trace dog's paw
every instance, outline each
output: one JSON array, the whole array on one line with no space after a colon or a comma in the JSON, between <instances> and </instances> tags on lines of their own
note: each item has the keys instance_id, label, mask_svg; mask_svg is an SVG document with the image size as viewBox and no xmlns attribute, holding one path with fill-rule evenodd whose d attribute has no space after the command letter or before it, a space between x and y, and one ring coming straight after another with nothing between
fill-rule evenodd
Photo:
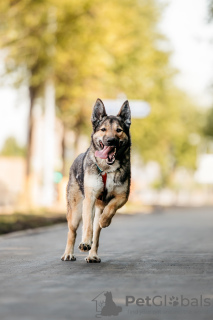
<instances>
[{"instance_id":1,"label":"dog's paw","mask_svg":"<svg viewBox=\"0 0 213 320\"><path fill-rule=\"evenodd\" d=\"M74 255L72 254L67 254L65 253L61 258L62 261L75 261L76 259Z\"/></svg>"},{"instance_id":2,"label":"dog's paw","mask_svg":"<svg viewBox=\"0 0 213 320\"><path fill-rule=\"evenodd\" d=\"M89 251L91 249L91 245L87 243L80 243L78 248L80 249L78 250L85 252L85 251Z\"/></svg>"},{"instance_id":3,"label":"dog's paw","mask_svg":"<svg viewBox=\"0 0 213 320\"><path fill-rule=\"evenodd\" d=\"M90 255L86 257L85 260L87 263L100 263L101 261L101 259L96 255Z\"/></svg>"},{"instance_id":4,"label":"dog's paw","mask_svg":"<svg viewBox=\"0 0 213 320\"><path fill-rule=\"evenodd\" d=\"M103 215L101 215L101 217L99 219L99 224L101 228L105 228L109 226L111 223L111 219Z\"/></svg>"}]
</instances>

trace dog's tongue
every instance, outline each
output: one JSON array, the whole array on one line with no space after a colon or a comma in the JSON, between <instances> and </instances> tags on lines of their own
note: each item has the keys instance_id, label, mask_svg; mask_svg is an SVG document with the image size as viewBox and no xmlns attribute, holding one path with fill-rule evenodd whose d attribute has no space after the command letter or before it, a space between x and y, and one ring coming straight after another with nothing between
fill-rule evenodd
<instances>
[{"instance_id":1,"label":"dog's tongue","mask_svg":"<svg viewBox=\"0 0 213 320\"><path fill-rule=\"evenodd\" d=\"M95 151L95 156L100 158L103 159L107 159L110 154L114 149L114 147L110 146L104 146L104 148L100 151Z\"/></svg>"}]
</instances>

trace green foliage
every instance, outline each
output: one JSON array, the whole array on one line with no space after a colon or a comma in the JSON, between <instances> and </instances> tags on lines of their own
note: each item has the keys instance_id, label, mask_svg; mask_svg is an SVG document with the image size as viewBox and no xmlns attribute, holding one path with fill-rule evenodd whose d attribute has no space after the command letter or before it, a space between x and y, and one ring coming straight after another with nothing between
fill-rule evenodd
<instances>
[{"instance_id":1,"label":"green foliage","mask_svg":"<svg viewBox=\"0 0 213 320\"><path fill-rule=\"evenodd\" d=\"M158 100L152 102L152 110L150 115L147 119L139 120L133 120L132 133L133 143L142 155L144 160L146 161L153 159L157 160L165 170L171 171L178 166L184 166L190 168L195 168L196 154L197 146L190 143L190 135L199 130L198 124L199 114L184 94L176 89L174 88L171 90L167 90L164 95L164 102L163 104Z\"/></svg>"},{"instance_id":2,"label":"green foliage","mask_svg":"<svg viewBox=\"0 0 213 320\"><path fill-rule=\"evenodd\" d=\"M206 120L204 125L203 130L205 136L213 138L213 108L211 108L206 114Z\"/></svg>"},{"instance_id":3,"label":"green foliage","mask_svg":"<svg viewBox=\"0 0 213 320\"><path fill-rule=\"evenodd\" d=\"M19 146L15 138L14 137L11 137L7 138L4 144L0 154L3 156L13 156L24 157L26 152L25 148Z\"/></svg>"},{"instance_id":4,"label":"green foliage","mask_svg":"<svg viewBox=\"0 0 213 320\"><path fill-rule=\"evenodd\" d=\"M45 83L50 78L54 81L56 92L57 115L61 118L66 127L74 129L78 136L82 132L89 132L90 125L91 107L97 97L103 98L116 98L118 94L123 93L130 99L140 99L150 102L152 109L151 114L146 120L133 120L132 130L133 146L142 156L144 161L155 160L161 164L164 172L172 171L176 166L186 166L191 168L195 167L196 146L190 144L189 135L197 131L197 112L182 92L176 89L173 84L173 78L176 72L170 66L170 52L165 50L166 39L158 30L158 25L163 8L157 0L110 0L106 1L100 0L60 0L45 0L41 1L27 0L12 1L5 0L0 3L1 34L0 41L1 47L7 49L7 53L5 61L7 72L16 72L15 82L18 84L23 81L33 88L35 96L42 96Z\"/></svg>"}]
</instances>

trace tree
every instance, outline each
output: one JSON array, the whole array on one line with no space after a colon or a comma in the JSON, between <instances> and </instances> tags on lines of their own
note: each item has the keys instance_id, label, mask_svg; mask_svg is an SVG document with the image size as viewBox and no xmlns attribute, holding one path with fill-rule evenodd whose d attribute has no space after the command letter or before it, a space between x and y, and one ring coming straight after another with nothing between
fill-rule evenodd
<instances>
[{"instance_id":1,"label":"tree","mask_svg":"<svg viewBox=\"0 0 213 320\"><path fill-rule=\"evenodd\" d=\"M97 65L97 59L91 49L96 30L95 25L95 19L93 16L94 7L99 1L94 0L92 1L85 0L80 2L74 1L62 0L59 4L57 0L44 1L22 0L16 1L7 0L0 4L0 17L2 22L1 33L1 47L6 49L7 53L5 61L6 70L6 74L15 74L14 84L18 85L24 82L28 85L29 89L30 102L28 128L26 177L30 175L31 146L33 127L33 108L36 98L43 95L43 91L47 80L51 78L54 82L56 87L56 102L59 110L58 114L66 127L74 127L78 133L85 124L83 119L81 110L85 104L85 98L81 95L84 88L89 87L86 83L91 83L91 74L94 79L95 74L93 69L89 68L89 61L91 64L91 58Z\"/></svg>"},{"instance_id":2,"label":"tree","mask_svg":"<svg viewBox=\"0 0 213 320\"><path fill-rule=\"evenodd\" d=\"M206 112L206 118L202 130L203 128L203 132L206 137L212 139L213 135L213 107ZM208 7L209 24L210 23L212 23L213 19L213 0L209 0L207 1Z\"/></svg>"},{"instance_id":3,"label":"tree","mask_svg":"<svg viewBox=\"0 0 213 320\"><path fill-rule=\"evenodd\" d=\"M213 108L212 108L207 112L206 117L206 119L203 129L204 134L208 137L213 138Z\"/></svg>"},{"instance_id":4,"label":"tree","mask_svg":"<svg viewBox=\"0 0 213 320\"><path fill-rule=\"evenodd\" d=\"M193 166L194 150L187 141L191 129L185 108L190 104L186 100L184 94L177 90L173 84L173 78L175 71L169 65L170 53L163 49L166 39L158 30L158 24L163 8L156 0L107 0L86 0L78 1L63 0L59 2L55 0L19 0L15 1L5 0L0 3L1 33L1 45L7 52L5 61L7 73L16 72L15 83L26 82L29 88L30 96L30 112L28 130L28 137L27 176L29 172L31 139L33 128L32 114L34 102L37 97L42 97L46 81L51 78L55 85L57 113L64 125L64 132L71 127L76 133L75 145L80 134L88 131L91 113L91 105L97 97L106 98L116 98L118 94L123 93L130 99L140 99L148 101L153 108L150 117L145 120L134 120L132 128L133 143L145 161L156 158L164 168L168 167L168 159L175 158L174 163L178 165L185 164ZM193 108L189 109L192 115Z\"/></svg>"},{"instance_id":5,"label":"tree","mask_svg":"<svg viewBox=\"0 0 213 320\"><path fill-rule=\"evenodd\" d=\"M33 107L36 99L41 93L44 87L46 80L49 76L49 71L53 57L51 50L51 44L53 35L51 21L51 16L52 12L48 11L47 2L44 1L42 6L44 10L41 10L41 1L23 0L15 1L11 1L7 1L1 2L0 7L2 25L1 30L1 47L7 51L6 59L5 60L6 74L13 74L13 83L17 86L23 83L28 84L30 102L27 135L26 171L27 180L30 174L30 168L32 148L33 120Z\"/></svg>"}]
</instances>

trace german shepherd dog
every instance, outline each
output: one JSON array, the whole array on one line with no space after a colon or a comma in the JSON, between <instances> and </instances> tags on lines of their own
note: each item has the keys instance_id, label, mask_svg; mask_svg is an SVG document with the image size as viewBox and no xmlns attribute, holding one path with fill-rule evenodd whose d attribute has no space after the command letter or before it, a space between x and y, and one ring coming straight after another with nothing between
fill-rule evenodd
<instances>
[{"instance_id":1,"label":"german shepherd dog","mask_svg":"<svg viewBox=\"0 0 213 320\"><path fill-rule=\"evenodd\" d=\"M97 254L99 243L100 230L109 226L113 217L118 209L122 207L127 202L130 188L130 152L131 142L130 135L131 113L128 101L124 102L117 116L107 115L103 102L98 98L94 106L91 120L93 128L93 132L91 136L91 142L90 146L86 152L79 155L75 160L70 168L69 179L67 187L67 208L68 236L65 251L61 259L63 261L72 261L77 260L73 254L76 236L76 232L82 217L83 219L82 241L79 245L79 249L84 252L89 250L89 253L85 260L91 263L96 263L101 261Z\"/></svg>"}]
</instances>

